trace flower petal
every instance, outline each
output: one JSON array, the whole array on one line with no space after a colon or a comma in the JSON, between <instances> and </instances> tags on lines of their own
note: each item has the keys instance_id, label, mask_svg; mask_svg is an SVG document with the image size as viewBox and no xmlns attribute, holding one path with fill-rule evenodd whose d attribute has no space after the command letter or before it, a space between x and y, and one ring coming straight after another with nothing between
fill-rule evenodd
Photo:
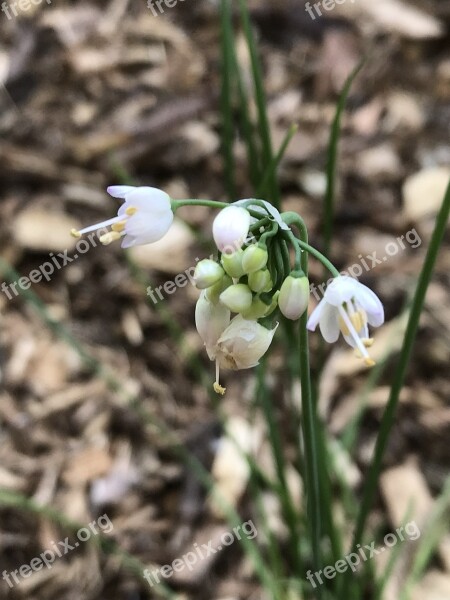
<instances>
[{"instance_id":1,"label":"flower petal","mask_svg":"<svg viewBox=\"0 0 450 600\"><path fill-rule=\"evenodd\" d=\"M122 243L122 248L127 248L137 244L146 244L155 242L161 239L168 231L173 221L174 217L172 211L162 214L151 216L139 211L127 220L125 227L126 236Z\"/></svg>"},{"instance_id":2,"label":"flower petal","mask_svg":"<svg viewBox=\"0 0 450 600\"><path fill-rule=\"evenodd\" d=\"M159 189L145 186L137 188L127 194L125 203L120 207L119 214L125 212L128 208L133 207L146 212L151 212L151 214L157 214L171 211L171 204L169 195Z\"/></svg>"},{"instance_id":3,"label":"flower petal","mask_svg":"<svg viewBox=\"0 0 450 600\"><path fill-rule=\"evenodd\" d=\"M310 316L307 322L307 329L311 331L315 331L320 320L323 311L325 307L326 301L322 299L317 306L313 311Z\"/></svg>"},{"instance_id":4,"label":"flower petal","mask_svg":"<svg viewBox=\"0 0 450 600\"><path fill-rule=\"evenodd\" d=\"M107 189L108 194L115 198L120 198L122 199L126 197L125 196L137 188L134 186L118 185L114 185L116 186L109 186Z\"/></svg>"},{"instance_id":5,"label":"flower petal","mask_svg":"<svg viewBox=\"0 0 450 600\"><path fill-rule=\"evenodd\" d=\"M340 332L338 318L338 312L335 307L327 303L326 303L323 308L319 323L320 330L324 338L328 343L332 343L336 342L339 337Z\"/></svg>"},{"instance_id":6,"label":"flower petal","mask_svg":"<svg viewBox=\"0 0 450 600\"><path fill-rule=\"evenodd\" d=\"M328 303L336 307L341 305L349 300L356 295L359 284L360 285L358 281L348 276L343 275L334 278L325 291L324 298Z\"/></svg>"},{"instance_id":7,"label":"flower petal","mask_svg":"<svg viewBox=\"0 0 450 600\"><path fill-rule=\"evenodd\" d=\"M377 295L368 287L358 282L358 287L355 296L357 303L366 311L369 324L374 327L378 327L384 323L384 310L383 305Z\"/></svg>"}]
</instances>

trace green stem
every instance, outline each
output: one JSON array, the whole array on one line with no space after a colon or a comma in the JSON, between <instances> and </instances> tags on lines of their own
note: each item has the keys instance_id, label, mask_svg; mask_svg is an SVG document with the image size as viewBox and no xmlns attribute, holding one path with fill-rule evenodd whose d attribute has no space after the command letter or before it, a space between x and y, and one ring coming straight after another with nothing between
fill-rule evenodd
<instances>
[{"instance_id":1,"label":"green stem","mask_svg":"<svg viewBox=\"0 0 450 600\"><path fill-rule=\"evenodd\" d=\"M232 200L236 195L235 170L233 147L234 132L233 121L232 90L233 64L232 49L234 45L232 23L232 10L230 0L222 0L221 5L221 40L222 60L221 71L222 75L221 80L221 103L222 125L221 129L222 137L222 149L226 187L229 199Z\"/></svg>"},{"instance_id":2,"label":"green stem","mask_svg":"<svg viewBox=\"0 0 450 600\"><path fill-rule=\"evenodd\" d=\"M335 277L341 276L339 272L329 259L323 254L315 248L307 243L304 239L298 239L286 232L286 235L290 241L295 240L295 245L299 245L303 249L320 261L332 274ZM292 211L282 213L282 220L288 225L294 225L299 229L300 233L305 230L304 220L296 213Z\"/></svg>"},{"instance_id":3,"label":"green stem","mask_svg":"<svg viewBox=\"0 0 450 600\"><path fill-rule=\"evenodd\" d=\"M261 138L263 170L270 168L274 161L270 129L270 125L267 113L267 103L265 93L261 64L258 55L257 47L254 36L250 19L249 10L246 0L240 0L239 4L244 33L246 38L249 51L253 78L255 89L255 99L258 112L259 129ZM277 180L274 173L272 172L269 179L267 190L275 207L280 207L280 194Z\"/></svg>"},{"instance_id":4,"label":"green stem","mask_svg":"<svg viewBox=\"0 0 450 600\"><path fill-rule=\"evenodd\" d=\"M327 167L327 185L324 204L324 220L323 224L324 240L324 253L330 256L330 251L333 228L334 206L337 169L337 162L338 146L340 137L342 116L352 84L365 63L366 58L363 58L350 74L345 83L338 102L331 130L327 156L328 156Z\"/></svg>"},{"instance_id":5,"label":"green stem","mask_svg":"<svg viewBox=\"0 0 450 600\"><path fill-rule=\"evenodd\" d=\"M230 205L225 202L220 202L211 200L197 199L184 199L182 200L172 200L171 203L173 212L184 206L203 206L212 208L221 209Z\"/></svg>"},{"instance_id":6,"label":"green stem","mask_svg":"<svg viewBox=\"0 0 450 600\"><path fill-rule=\"evenodd\" d=\"M374 456L365 485L360 509L353 539L353 549L361 542L370 508L376 488L388 439L394 420L400 393L403 386L419 325L420 318L423 308L427 291L432 275L437 256L444 237L450 212L450 182L437 218L435 226L430 243L419 278L412 305L398 364L394 374L394 378L387 406L382 418L379 435L377 439ZM346 577L346 585L348 586L350 578Z\"/></svg>"},{"instance_id":7,"label":"green stem","mask_svg":"<svg viewBox=\"0 0 450 600\"><path fill-rule=\"evenodd\" d=\"M318 469L319 463L319 446L317 436L317 422L316 407L313 399L311 386L309 356L309 346L307 324L307 312L300 318L299 339L299 347L300 369L303 420L302 420L304 440L305 466L307 489L307 507L311 536L314 568L317 572L321 567L321 551L320 547L322 519L321 510L321 498L320 481ZM297 223L303 243L308 245L308 235L306 227L302 219L298 218ZM306 276L308 276L308 254L304 251L301 266ZM321 598L322 594L320 586L317 590L317 597Z\"/></svg>"}]
</instances>

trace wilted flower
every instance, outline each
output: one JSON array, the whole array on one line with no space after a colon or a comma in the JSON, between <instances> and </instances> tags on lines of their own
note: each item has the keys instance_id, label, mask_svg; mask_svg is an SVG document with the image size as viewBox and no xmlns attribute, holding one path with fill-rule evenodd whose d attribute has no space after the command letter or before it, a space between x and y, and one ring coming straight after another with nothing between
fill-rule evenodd
<instances>
[{"instance_id":1,"label":"wilted flower","mask_svg":"<svg viewBox=\"0 0 450 600\"><path fill-rule=\"evenodd\" d=\"M374 362L370 357L366 347L371 347L373 340L369 338L368 324L374 327L382 325L384 321L384 310L381 302L374 292L356 280L348 276L340 276L335 278L325 291L324 297L308 319L308 329L314 331L319 323L320 330L325 340L330 343L336 342L341 332L348 344L358 350L368 366L374 366Z\"/></svg>"},{"instance_id":2,"label":"wilted flower","mask_svg":"<svg viewBox=\"0 0 450 600\"><path fill-rule=\"evenodd\" d=\"M170 198L164 191L151 187L115 186L110 186L107 190L110 195L125 200L119 209L118 216L100 223L85 228L79 231L73 230L72 235L77 238L86 233L107 227L111 227L111 231L101 236L100 241L106 245L123 237L122 248L126 248L137 245L152 243L161 239L168 231L173 221L174 216L172 211Z\"/></svg>"},{"instance_id":3,"label":"wilted flower","mask_svg":"<svg viewBox=\"0 0 450 600\"><path fill-rule=\"evenodd\" d=\"M207 299L206 291L202 291L196 305L195 316L195 321L197 330L205 345L210 360L214 360L216 353L216 345L219 338L230 322L231 315L229 310L221 303L215 304Z\"/></svg>"},{"instance_id":4,"label":"wilted flower","mask_svg":"<svg viewBox=\"0 0 450 600\"><path fill-rule=\"evenodd\" d=\"M225 254L230 254L241 248L248 235L250 224L250 214L244 208L236 206L229 206L220 211L215 219L213 225L213 236L218 249Z\"/></svg>"},{"instance_id":5,"label":"wilted flower","mask_svg":"<svg viewBox=\"0 0 450 600\"><path fill-rule=\"evenodd\" d=\"M219 368L238 370L251 368L257 365L262 357L269 348L278 325L270 331L253 320L246 320L241 315L237 315L231 322L218 339L215 352L216 364L216 382L214 386L216 392L223 394L226 390L219 385Z\"/></svg>"},{"instance_id":6,"label":"wilted flower","mask_svg":"<svg viewBox=\"0 0 450 600\"><path fill-rule=\"evenodd\" d=\"M307 276L297 276L294 274L290 274L284 281L281 287L278 302L281 313L287 318L291 320L296 320L300 318L307 309L309 298L309 282Z\"/></svg>"}]
</instances>

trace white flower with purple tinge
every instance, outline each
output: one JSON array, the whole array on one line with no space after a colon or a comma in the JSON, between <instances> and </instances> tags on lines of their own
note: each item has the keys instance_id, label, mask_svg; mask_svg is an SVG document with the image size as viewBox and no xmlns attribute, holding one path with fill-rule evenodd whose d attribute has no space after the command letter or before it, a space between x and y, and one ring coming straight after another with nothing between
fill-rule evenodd
<instances>
[{"instance_id":1,"label":"white flower with purple tinge","mask_svg":"<svg viewBox=\"0 0 450 600\"><path fill-rule=\"evenodd\" d=\"M382 303L373 291L349 276L340 276L335 278L325 291L324 297L309 318L307 326L309 330L314 331L318 325L325 340L330 343L336 342L341 332L349 345L357 350L368 366L374 366L374 361L370 358L367 348L371 346L373 341L369 336L368 325L378 327L384 323L384 311Z\"/></svg>"},{"instance_id":2,"label":"white flower with purple tinge","mask_svg":"<svg viewBox=\"0 0 450 600\"><path fill-rule=\"evenodd\" d=\"M113 218L77 231L72 231L72 235L79 237L83 234L103 228L110 227L111 231L101 236L100 241L106 245L122 238L122 248L128 248L133 246L152 243L161 239L168 231L173 221L174 216L172 211L170 197L164 192L156 188L148 187L120 186L111 186L106 189L111 196L124 200L118 211L118 215Z\"/></svg>"}]
</instances>

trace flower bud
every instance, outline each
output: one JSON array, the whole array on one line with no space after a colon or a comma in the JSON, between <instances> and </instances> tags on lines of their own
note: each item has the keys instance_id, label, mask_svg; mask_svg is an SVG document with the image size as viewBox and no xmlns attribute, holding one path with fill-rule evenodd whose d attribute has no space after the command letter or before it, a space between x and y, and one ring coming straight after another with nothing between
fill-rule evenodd
<instances>
[{"instance_id":1,"label":"flower bud","mask_svg":"<svg viewBox=\"0 0 450 600\"><path fill-rule=\"evenodd\" d=\"M242 260L244 252L241 249L237 251L230 254L223 254L221 258L222 265L226 273L231 277L238 279L244 275L244 270L242 266Z\"/></svg>"},{"instance_id":2,"label":"flower bud","mask_svg":"<svg viewBox=\"0 0 450 600\"><path fill-rule=\"evenodd\" d=\"M205 294L207 299L214 304L217 304L219 301L220 294L232 284L232 279L228 275L224 275L217 283L210 287L205 290L207 294Z\"/></svg>"},{"instance_id":3,"label":"flower bud","mask_svg":"<svg viewBox=\"0 0 450 600\"><path fill-rule=\"evenodd\" d=\"M216 359L221 368L237 370L250 368L256 366L261 358L269 348L278 325L273 330L268 330L253 320L246 320L241 315L237 315L231 322L228 327L224 330L217 343L217 348Z\"/></svg>"},{"instance_id":4,"label":"flower bud","mask_svg":"<svg viewBox=\"0 0 450 600\"><path fill-rule=\"evenodd\" d=\"M278 301L281 313L287 318L291 320L296 320L300 318L307 309L309 298L309 279L305 276L299 276L295 273L288 276L282 284Z\"/></svg>"},{"instance_id":5,"label":"flower bud","mask_svg":"<svg viewBox=\"0 0 450 600\"><path fill-rule=\"evenodd\" d=\"M270 273L267 269L263 269L249 274L248 279L248 284L251 290L256 293L267 292L271 290L273 286L273 283L271 279Z\"/></svg>"},{"instance_id":6,"label":"flower bud","mask_svg":"<svg viewBox=\"0 0 450 600\"><path fill-rule=\"evenodd\" d=\"M196 304L195 315L195 321L197 330L205 345L210 360L214 360L216 352L215 350L218 339L229 324L231 316L229 311L224 305L219 303L215 305L207 299L205 290L202 292Z\"/></svg>"},{"instance_id":7,"label":"flower bud","mask_svg":"<svg viewBox=\"0 0 450 600\"><path fill-rule=\"evenodd\" d=\"M242 265L245 273L247 274L252 273L264 268L266 266L268 259L268 254L267 249L265 245L259 244L254 244L247 247L244 251L242 261Z\"/></svg>"},{"instance_id":8,"label":"flower bud","mask_svg":"<svg viewBox=\"0 0 450 600\"><path fill-rule=\"evenodd\" d=\"M193 278L195 286L199 289L205 289L210 287L222 279L224 271L218 263L210 259L206 259L199 262L196 267Z\"/></svg>"},{"instance_id":9,"label":"flower bud","mask_svg":"<svg viewBox=\"0 0 450 600\"><path fill-rule=\"evenodd\" d=\"M269 315L274 311L278 304L278 300L279 292L276 292L273 297L269 305L264 302L260 297L254 298L252 303L249 309L241 313L243 318L251 320L259 319L265 317Z\"/></svg>"},{"instance_id":10,"label":"flower bud","mask_svg":"<svg viewBox=\"0 0 450 600\"><path fill-rule=\"evenodd\" d=\"M221 211L214 220L213 227L213 236L218 249L225 254L231 254L241 248L248 234L250 226L250 214L244 208L236 206L228 206Z\"/></svg>"},{"instance_id":11,"label":"flower bud","mask_svg":"<svg viewBox=\"0 0 450 600\"><path fill-rule=\"evenodd\" d=\"M248 286L244 284L235 284L228 287L220 296L220 300L231 312L239 313L248 309L249 309L252 303L252 293Z\"/></svg>"}]
</instances>

